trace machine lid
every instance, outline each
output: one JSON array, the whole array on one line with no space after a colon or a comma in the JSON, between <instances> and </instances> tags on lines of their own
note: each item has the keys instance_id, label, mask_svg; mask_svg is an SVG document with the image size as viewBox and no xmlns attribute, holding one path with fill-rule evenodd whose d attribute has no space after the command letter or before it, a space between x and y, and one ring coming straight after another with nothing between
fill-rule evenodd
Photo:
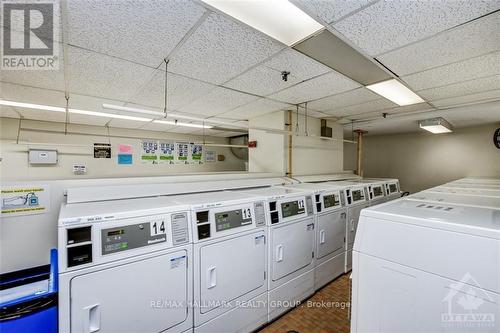
<instances>
[{"instance_id":1,"label":"machine lid","mask_svg":"<svg viewBox=\"0 0 500 333\"><path fill-rule=\"evenodd\" d=\"M96 220L98 222L104 219L108 220L112 219L136 217L139 216L160 214L184 210L188 210L187 205L182 205L168 197L153 197L149 198L144 198L90 202L67 204L62 204L59 216L59 225L63 225L66 221L73 221L76 219L84 219L88 217L104 217Z\"/></svg>"},{"instance_id":2,"label":"machine lid","mask_svg":"<svg viewBox=\"0 0 500 333\"><path fill-rule=\"evenodd\" d=\"M470 195L483 196L500 197L500 190L490 189L465 188L445 187L440 186L432 188L431 188L425 191L428 192L448 193L463 194Z\"/></svg>"},{"instance_id":3,"label":"machine lid","mask_svg":"<svg viewBox=\"0 0 500 333\"><path fill-rule=\"evenodd\" d=\"M284 188L292 188L302 190L308 190L316 192L314 193L327 192L337 192L341 190L340 188L335 188L327 183L301 183L299 184L289 185Z\"/></svg>"},{"instance_id":4,"label":"machine lid","mask_svg":"<svg viewBox=\"0 0 500 333\"><path fill-rule=\"evenodd\" d=\"M234 193L245 193L249 195L264 197L267 199L274 199L282 197L289 197L304 196L313 194L313 190L303 189L297 189L290 186L285 187L284 185L279 187L271 187L252 189L246 190L244 189L240 190L231 192Z\"/></svg>"},{"instance_id":5,"label":"machine lid","mask_svg":"<svg viewBox=\"0 0 500 333\"><path fill-rule=\"evenodd\" d=\"M442 185L441 186L441 187L452 188L467 188L484 189L488 189L499 190L500 192L500 184L494 184L474 183L457 183L451 182L453 183L449 183Z\"/></svg>"},{"instance_id":6,"label":"machine lid","mask_svg":"<svg viewBox=\"0 0 500 333\"><path fill-rule=\"evenodd\" d=\"M202 193L188 194L172 196L172 200L175 200L178 204L182 204L191 206L208 205L219 206L223 204L228 205L242 203L247 203L257 201L259 200L256 197L239 191L235 192L229 191L219 191L215 192L206 192ZM264 200L262 197L260 200Z\"/></svg>"},{"instance_id":7,"label":"machine lid","mask_svg":"<svg viewBox=\"0 0 500 333\"><path fill-rule=\"evenodd\" d=\"M500 210L487 208L464 206L448 203L438 203L431 201L419 201L404 198L400 200L390 202L380 205L375 206L362 210L361 215L364 216L382 219L402 223L417 225L439 229L500 239Z\"/></svg>"},{"instance_id":8,"label":"machine lid","mask_svg":"<svg viewBox=\"0 0 500 333\"><path fill-rule=\"evenodd\" d=\"M451 193L440 193L428 191L423 191L418 193L410 195L406 198L413 200L428 201L448 203L470 206L482 207L487 208L496 209L500 209L500 197L487 197L463 194Z\"/></svg>"}]
</instances>

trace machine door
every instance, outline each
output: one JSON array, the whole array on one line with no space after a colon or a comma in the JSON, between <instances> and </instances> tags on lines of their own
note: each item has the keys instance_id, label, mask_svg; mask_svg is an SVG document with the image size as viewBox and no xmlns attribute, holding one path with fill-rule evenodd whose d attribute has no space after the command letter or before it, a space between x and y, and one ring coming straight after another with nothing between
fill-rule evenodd
<instances>
[{"instance_id":1,"label":"machine door","mask_svg":"<svg viewBox=\"0 0 500 333\"><path fill-rule=\"evenodd\" d=\"M187 252L183 251L167 254L78 276L71 280L71 333L84 333L149 332L154 333L166 330L185 321L188 313L188 285ZM168 301L174 301L176 305L161 303Z\"/></svg>"},{"instance_id":2,"label":"machine door","mask_svg":"<svg viewBox=\"0 0 500 333\"><path fill-rule=\"evenodd\" d=\"M353 248L354 241L361 210L369 206L367 205L369 204L365 204L356 206L349 208L347 226L346 225L347 230L346 234L347 234L346 240L347 244L347 249L349 250Z\"/></svg>"},{"instance_id":3,"label":"machine door","mask_svg":"<svg viewBox=\"0 0 500 333\"><path fill-rule=\"evenodd\" d=\"M272 251L272 280L276 281L307 266L312 262L314 242L314 222L312 217L295 222L276 227L271 230L271 244L270 251Z\"/></svg>"},{"instance_id":4,"label":"machine door","mask_svg":"<svg viewBox=\"0 0 500 333\"><path fill-rule=\"evenodd\" d=\"M345 248L346 226L346 212L341 210L318 216L317 235L317 259L321 258L331 254L335 255L341 253Z\"/></svg>"},{"instance_id":5,"label":"machine door","mask_svg":"<svg viewBox=\"0 0 500 333\"><path fill-rule=\"evenodd\" d=\"M201 313L206 313L222 305L223 302L228 302L236 299L252 291L257 289L265 284L266 254L265 236L264 231L259 231L254 233L245 235L214 243L201 247L200 252L200 281L195 283L201 283L200 288L201 292L200 301Z\"/></svg>"}]
</instances>

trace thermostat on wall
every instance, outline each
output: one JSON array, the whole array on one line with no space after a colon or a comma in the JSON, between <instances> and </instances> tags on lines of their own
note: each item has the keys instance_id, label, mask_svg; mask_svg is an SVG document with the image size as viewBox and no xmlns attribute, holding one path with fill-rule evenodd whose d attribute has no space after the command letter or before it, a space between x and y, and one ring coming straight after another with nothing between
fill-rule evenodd
<instances>
[{"instance_id":1,"label":"thermostat on wall","mask_svg":"<svg viewBox=\"0 0 500 333\"><path fill-rule=\"evenodd\" d=\"M28 158L29 156L29 163L32 165L53 165L57 164L58 161L58 157L57 150L47 150L31 149L30 148Z\"/></svg>"}]
</instances>

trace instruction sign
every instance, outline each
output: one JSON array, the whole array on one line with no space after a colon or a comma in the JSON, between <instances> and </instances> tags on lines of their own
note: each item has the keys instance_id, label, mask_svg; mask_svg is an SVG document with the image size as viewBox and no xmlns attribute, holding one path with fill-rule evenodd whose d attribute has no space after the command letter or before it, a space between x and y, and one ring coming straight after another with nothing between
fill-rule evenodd
<instances>
[{"instance_id":1,"label":"instruction sign","mask_svg":"<svg viewBox=\"0 0 500 333\"><path fill-rule=\"evenodd\" d=\"M142 140L141 145L142 149L141 156L141 163L144 164L158 164L158 154L157 156L158 148L158 141L154 140Z\"/></svg>"},{"instance_id":2,"label":"instruction sign","mask_svg":"<svg viewBox=\"0 0 500 333\"><path fill-rule=\"evenodd\" d=\"M189 143L185 142L176 142L176 155L177 159L176 159L178 164L189 164Z\"/></svg>"},{"instance_id":3,"label":"instruction sign","mask_svg":"<svg viewBox=\"0 0 500 333\"><path fill-rule=\"evenodd\" d=\"M94 143L94 158L111 158L111 144L103 143Z\"/></svg>"},{"instance_id":4,"label":"instruction sign","mask_svg":"<svg viewBox=\"0 0 500 333\"><path fill-rule=\"evenodd\" d=\"M203 162L203 158L202 160L203 154L203 146L204 145L191 143L190 145L191 151L191 160L193 164L202 164Z\"/></svg>"},{"instance_id":5,"label":"instruction sign","mask_svg":"<svg viewBox=\"0 0 500 333\"><path fill-rule=\"evenodd\" d=\"M162 164L174 164L175 154L175 142L169 141L160 141L159 144L159 163Z\"/></svg>"},{"instance_id":6,"label":"instruction sign","mask_svg":"<svg viewBox=\"0 0 500 333\"><path fill-rule=\"evenodd\" d=\"M50 198L49 187L46 185L27 185L4 187L1 188L1 213L2 217L39 214L46 213L50 210Z\"/></svg>"}]
</instances>

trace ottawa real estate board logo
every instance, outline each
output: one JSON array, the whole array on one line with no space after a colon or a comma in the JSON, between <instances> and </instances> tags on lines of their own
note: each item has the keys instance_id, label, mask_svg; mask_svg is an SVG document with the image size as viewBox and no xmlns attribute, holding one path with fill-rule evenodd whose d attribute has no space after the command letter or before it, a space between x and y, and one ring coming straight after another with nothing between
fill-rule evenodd
<instances>
[{"instance_id":1,"label":"ottawa real estate board logo","mask_svg":"<svg viewBox=\"0 0 500 333\"><path fill-rule=\"evenodd\" d=\"M1 61L0 66L2 70L59 70L59 23L60 13L58 0L48 1L24 1L0 0L1 8L2 34Z\"/></svg>"}]
</instances>

